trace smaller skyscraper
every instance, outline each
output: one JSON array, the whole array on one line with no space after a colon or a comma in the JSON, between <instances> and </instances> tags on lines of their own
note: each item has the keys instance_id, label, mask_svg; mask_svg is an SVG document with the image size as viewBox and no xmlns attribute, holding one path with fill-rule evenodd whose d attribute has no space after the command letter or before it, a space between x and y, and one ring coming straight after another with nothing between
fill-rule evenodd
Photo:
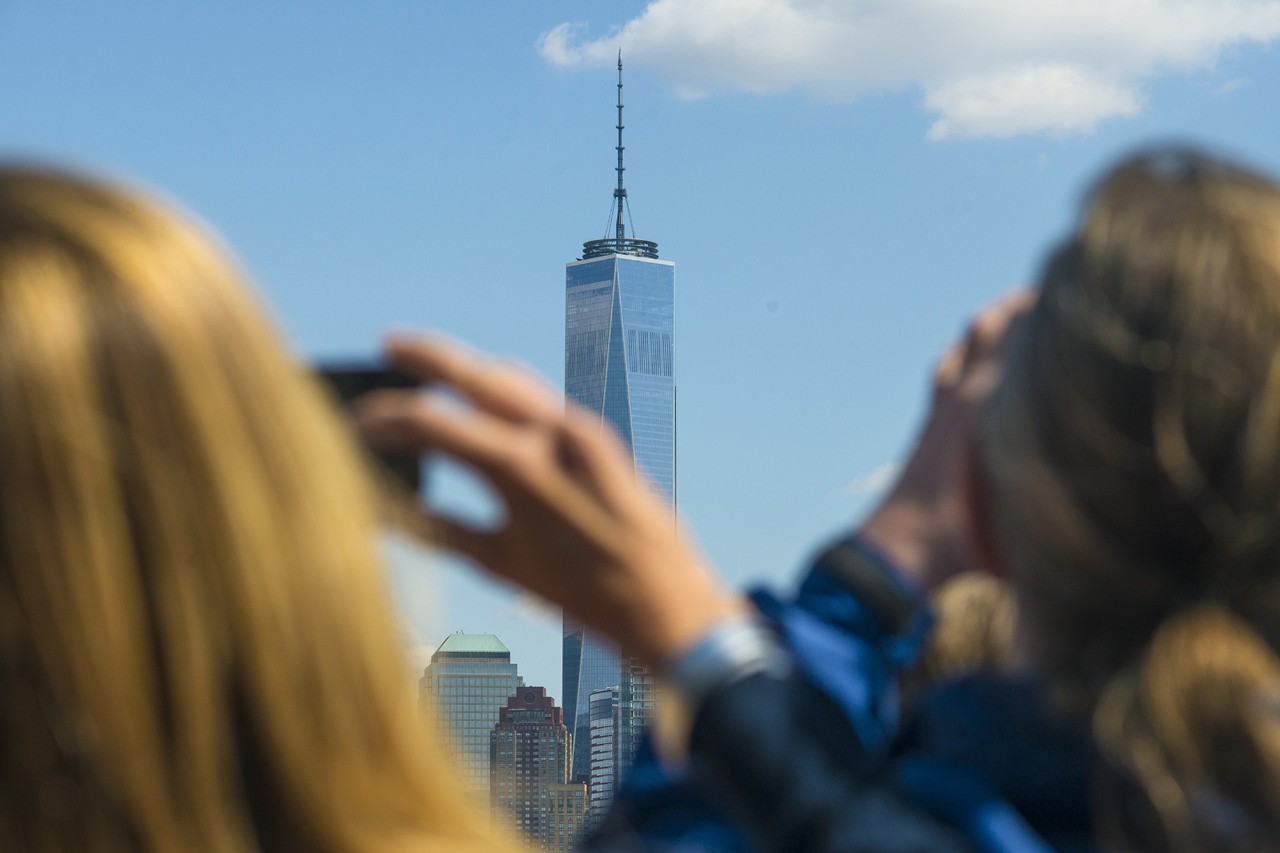
<instances>
[{"instance_id":1,"label":"smaller skyscraper","mask_svg":"<svg viewBox=\"0 0 1280 853\"><path fill-rule=\"evenodd\" d=\"M510 697L514 695L521 684L516 665L511 662L509 649L493 634L467 634L459 632L449 636L434 653L419 682L421 704L431 707L443 725L447 746L454 758L464 783L469 791L487 801L490 793L490 735Z\"/></svg>"},{"instance_id":2,"label":"smaller skyscraper","mask_svg":"<svg viewBox=\"0 0 1280 853\"><path fill-rule=\"evenodd\" d=\"M621 676L618 699L619 704L618 723L618 751L615 789L628 774L646 730L654 717L658 696L658 678L634 657L624 657L621 662Z\"/></svg>"},{"instance_id":3,"label":"smaller skyscraper","mask_svg":"<svg viewBox=\"0 0 1280 853\"><path fill-rule=\"evenodd\" d=\"M567 785L571 751L570 735L563 721L561 710L543 687L524 686L508 699L490 736L490 800L494 821L515 827L528 846L543 850L568 849L579 838L585 805L585 787Z\"/></svg>"},{"instance_id":4,"label":"smaller skyscraper","mask_svg":"<svg viewBox=\"0 0 1280 853\"><path fill-rule=\"evenodd\" d=\"M642 664L633 658L623 658L620 666L621 684L592 691L589 695L589 778L588 821L592 827L597 826L608 810L615 794L629 771L648 724L653 718L658 689L657 680Z\"/></svg>"},{"instance_id":5,"label":"smaller skyscraper","mask_svg":"<svg viewBox=\"0 0 1280 853\"><path fill-rule=\"evenodd\" d=\"M619 778L620 754L620 690L617 685L592 691L589 695L589 756L588 821L591 828L598 826L611 804Z\"/></svg>"}]
</instances>

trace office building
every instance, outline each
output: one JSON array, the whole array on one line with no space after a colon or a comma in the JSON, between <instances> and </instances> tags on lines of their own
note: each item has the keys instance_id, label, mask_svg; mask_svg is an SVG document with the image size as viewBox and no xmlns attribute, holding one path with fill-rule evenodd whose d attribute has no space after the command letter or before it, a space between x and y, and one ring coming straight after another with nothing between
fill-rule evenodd
<instances>
[{"instance_id":1,"label":"office building","mask_svg":"<svg viewBox=\"0 0 1280 853\"><path fill-rule=\"evenodd\" d=\"M571 656L567 651L563 674L566 715L566 723L577 742L585 746L590 740L590 697L593 692L604 689L617 689L621 667L618 653L609 641L582 625L566 613L564 617L563 639L566 650L572 647L577 653ZM570 778L577 781L588 781L591 773L589 748L575 749Z\"/></svg>"},{"instance_id":2,"label":"office building","mask_svg":"<svg viewBox=\"0 0 1280 853\"><path fill-rule=\"evenodd\" d=\"M620 783L630 770L632 761L649 722L653 717L658 697L658 680L645 666L633 658L623 658L621 666L621 676L618 701L619 705L617 743L618 743L615 786Z\"/></svg>"},{"instance_id":3,"label":"office building","mask_svg":"<svg viewBox=\"0 0 1280 853\"><path fill-rule=\"evenodd\" d=\"M647 724L653 717L658 691L656 677L637 661L624 657L620 667L620 685L592 691L589 697L589 783L588 808L590 825L595 826L602 819L622 781L628 773Z\"/></svg>"},{"instance_id":4,"label":"office building","mask_svg":"<svg viewBox=\"0 0 1280 853\"><path fill-rule=\"evenodd\" d=\"M584 243L582 257L566 265L565 390L568 398L607 421L622 436L636 466L674 505L676 494L674 346L674 263L659 259L657 243L628 235L629 202L623 179L622 62L618 57L617 185L613 193L611 235ZM604 639L566 615L563 634L564 670L563 694L567 725L579 744L589 741L591 693L622 686L624 666L615 649ZM572 778L586 781L591 775L589 750L575 750Z\"/></svg>"},{"instance_id":5,"label":"office building","mask_svg":"<svg viewBox=\"0 0 1280 853\"><path fill-rule=\"evenodd\" d=\"M543 687L523 686L507 702L490 734L490 801L494 820L501 825L515 828L528 846L538 849L565 849L580 836L581 822L575 789L566 789L570 764L571 740L559 709Z\"/></svg>"},{"instance_id":6,"label":"office building","mask_svg":"<svg viewBox=\"0 0 1280 853\"><path fill-rule=\"evenodd\" d=\"M618 780L619 758L619 688L615 686L592 691L589 698L589 749L588 820L591 827L597 826L612 802Z\"/></svg>"},{"instance_id":7,"label":"office building","mask_svg":"<svg viewBox=\"0 0 1280 853\"><path fill-rule=\"evenodd\" d=\"M472 793L488 801L490 776L490 735L510 697L514 695L521 683L516 665L511 662L509 649L493 634L467 634L459 632L447 637L433 655L419 683L421 702L430 706L442 724L447 746L453 756L464 783Z\"/></svg>"},{"instance_id":8,"label":"office building","mask_svg":"<svg viewBox=\"0 0 1280 853\"><path fill-rule=\"evenodd\" d=\"M587 784L570 782L565 784L552 785L548 787L548 805L549 827L543 849L549 851L575 851L587 828L588 805L587 800Z\"/></svg>"}]
</instances>

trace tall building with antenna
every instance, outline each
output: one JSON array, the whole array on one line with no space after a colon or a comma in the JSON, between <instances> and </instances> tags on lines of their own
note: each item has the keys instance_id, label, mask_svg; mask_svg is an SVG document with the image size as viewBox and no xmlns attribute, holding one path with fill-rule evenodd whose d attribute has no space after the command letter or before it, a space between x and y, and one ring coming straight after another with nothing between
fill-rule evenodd
<instances>
[{"instance_id":1,"label":"tall building with antenna","mask_svg":"<svg viewBox=\"0 0 1280 853\"><path fill-rule=\"evenodd\" d=\"M604 419L622 436L637 467L674 505L676 495L674 345L674 262L659 259L657 242L639 239L627 227L631 217L624 175L622 58L619 51L617 117L617 185L614 190L609 225L603 238L585 241L581 258L566 264L565 389L568 398ZM584 781L590 778L590 694L601 689L617 688L625 700L618 713L625 733L637 729L651 706L649 679L628 662L621 661L616 650L600 636L566 615L564 622L563 696L566 722L574 736L573 778ZM629 754L620 763L630 764Z\"/></svg>"}]
</instances>

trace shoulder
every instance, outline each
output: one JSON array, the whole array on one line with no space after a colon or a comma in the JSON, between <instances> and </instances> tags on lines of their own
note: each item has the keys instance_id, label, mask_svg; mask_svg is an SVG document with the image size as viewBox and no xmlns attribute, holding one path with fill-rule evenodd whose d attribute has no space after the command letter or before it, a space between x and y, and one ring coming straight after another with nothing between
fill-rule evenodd
<instances>
[{"instance_id":1,"label":"shoulder","mask_svg":"<svg viewBox=\"0 0 1280 853\"><path fill-rule=\"evenodd\" d=\"M842 795L837 812L826 812L826 819L789 821L789 816L818 805L824 796L800 783L769 810L748 817L739 812L741 804L716 794L723 792L721 780L708 780L695 772L665 789L658 803L633 795L622 798L583 848L586 853L754 853L758 851L826 851L832 853L959 853L974 850L961 832L937 819L886 784L866 784ZM812 784L822 785L824 780L814 777Z\"/></svg>"}]
</instances>

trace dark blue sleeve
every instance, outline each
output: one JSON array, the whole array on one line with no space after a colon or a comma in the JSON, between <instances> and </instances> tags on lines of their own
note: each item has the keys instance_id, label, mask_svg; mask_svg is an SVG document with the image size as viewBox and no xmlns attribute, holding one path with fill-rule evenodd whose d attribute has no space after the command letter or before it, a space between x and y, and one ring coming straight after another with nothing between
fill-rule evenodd
<instances>
[{"instance_id":1,"label":"dark blue sleeve","mask_svg":"<svg viewBox=\"0 0 1280 853\"><path fill-rule=\"evenodd\" d=\"M923 595L882 555L855 537L838 542L820 553L803 580L793 601L785 602L766 592L755 592L752 597L758 609L772 623L801 673L836 703L850 721L864 750L871 755L882 756L899 724L899 676L918 660L933 620Z\"/></svg>"},{"instance_id":2,"label":"dark blue sleeve","mask_svg":"<svg viewBox=\"0 0 1280 853\"><path fill-rule=\"evenodd\" d=\"M898 725L898 675L917 658L931 622L922 597L877 553L852 538L824 551L806 575L794 599L788 602L762 590L752 594L753 602L793 658L793 673L781 679L760 675L721 688L706 699L694 726L690 766L677 773L659 764L651 747L642 749L615 802L613 811L589 845L589 849L747 851L762 841L771 850L785 839L819 841L817 834L833 830L832 816L858 812L832 774L854 779L858 766L877 767ZM838 560L848 557L858 564L852 572Z\"/></svg>"}]
</instances>

